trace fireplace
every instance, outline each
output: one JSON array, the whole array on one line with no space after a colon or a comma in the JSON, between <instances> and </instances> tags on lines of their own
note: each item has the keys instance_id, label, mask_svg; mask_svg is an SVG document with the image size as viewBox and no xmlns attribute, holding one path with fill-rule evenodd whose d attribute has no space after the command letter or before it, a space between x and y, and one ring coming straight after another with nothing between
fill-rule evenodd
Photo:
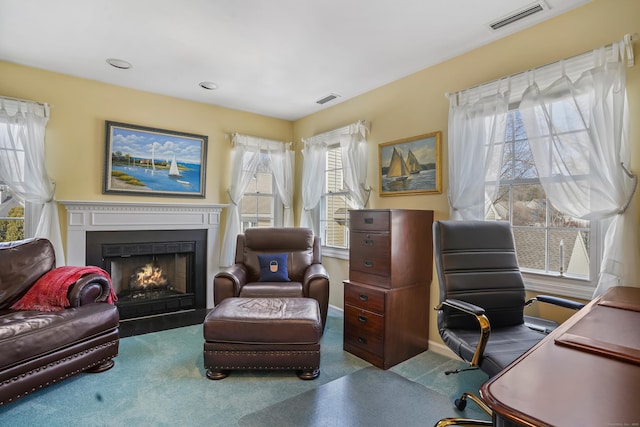
<instances>
[{"instance_id":1,"label":"fireplace","mask_svg":"<svg viewBox=\"0 0 640 427\"><path fill-rule=\"evenodd\" d=\"M138 255L145 256L135 268L145 264L164 263L163 271L169 282L166 289L177 292L178 296L167 295L151 308L152 312L184 313L188 306L213 308L213 298L212 285L214 277L218 270L221 210L227 205L196 203L164 203L100 201L60 201L65 207L67 215L66 265L98 265L116 276L131 276L127 259L131 259ZM123 305L129 305L126 310L137 311L126 316L139 316L137 304L142 300L142 293L135 292L135 302L127 303L128 295L123 295L119 306L123 312ZM108 240L100 243L106 247L98 249L88 249L100 236L113 236ZM176 284L182 281L182 271L191 265L196 266L191 274L184 273L185 284ZM155 319L179 317L173 316L151 316ZM122 287L115 292L123 293L123 285L116 285ZM191 255L190 245L196 246ZM178 246L178 250L168 250ZM103 258L108 261L106 265Z\"/></svg>"},{"instance_id":2,"label":"fireplace","mask_svg":"<svg viewBox=\"0 0 640 427\"><path fill-rule=\"evenodd\" d=\"M206 308L206 230L146 230L142 231L89 231L86 235L86 265L96 265L106 270L111 275L113 288L118 298L117 304L121 320Z\"/></svg>"}]
</instances>

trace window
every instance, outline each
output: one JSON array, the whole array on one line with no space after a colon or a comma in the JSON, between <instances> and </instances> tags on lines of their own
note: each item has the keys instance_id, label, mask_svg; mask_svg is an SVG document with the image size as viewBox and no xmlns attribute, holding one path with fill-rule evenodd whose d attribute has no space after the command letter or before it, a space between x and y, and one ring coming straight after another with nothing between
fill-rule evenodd
<instances>
[{"instance_id":1,"label":"window","mask_svg":"<svg viewBox=\"0 0 640 427\"><path fill-rule=\"evenodd\" d=\"M498 194L495 200L491 203L485 219L489 220L508 221L512 224L519 264L523 272L533 273L584 280L590 280L594 276L591 266L591 225L589 221L571 217L562 213L550 203L540 182L529 143L519 111L515 109L508 112L503 159ZM580 132L585 130L567 123L567 128L564 132Z\"/></svg>"},{"instance_id":2,"label":"window","mask_svg":"<svg viewBox=\"0 0 640 427\"><path fill-rule=\"evenodd\" d=\"M9 186L5 184L0 180L0 241L4 242L8 241L25 239L25 203L10 190ZM13 180L21 182L24 175L24 169L25 153L19 138L16 137L20 130L20 126L0 123L0 131L3 135L7 135L11 134L13 138L0 141L0 149L9 157L16 160L17 170L19 176L13 178Z\"/></svg>"},{"instance_id":3,"label":"window","mask_svg":"<svg viewBox=\"0 0 640 427\"><path fill-rule=\"evenodd\" d=\"M242 231L254 227L269 227L282 225L282 213L283 207L277 194L274 177L269 164L269 158L266 152L261 152L260 159L260 163L256 172L251 179L245 191L242 199L240 203L240 214L242 226Z\"/></svg>"},{"instance_id":4,"label":"window","mask_svg":"<svg viewBox=\"0 0 640 427\"><path fill-rule=\"evenodd\" d=\"M24 217L25 207L24 203L13 194L9 190L7 186L0 183L0 242L5 242L25 239L25 234L24 230L25 224Z\"/></svg>"},{"instance_id":5,"label":"window","mask_svg":"<svg viewBox=\"0 0 640 427\"><path fill-rule=\"evenodd\" d=\"M342 155L341 149L339 144L334 144L327 148L324 177L324 187L321 199L320 227L323 245L329 248L342 249L348 249L348 210L351 205L351 198L344 185Z\"/></svg>"}]
</instances>

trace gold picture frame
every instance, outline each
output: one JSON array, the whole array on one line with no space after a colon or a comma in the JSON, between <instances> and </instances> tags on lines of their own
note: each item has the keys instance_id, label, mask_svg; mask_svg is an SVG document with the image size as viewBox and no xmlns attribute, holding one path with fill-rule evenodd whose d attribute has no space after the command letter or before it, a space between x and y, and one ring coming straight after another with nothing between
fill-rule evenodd
<instances>
[{"instance_id":1,"label":"gold picture frame","mask_svg":"<svg viewBox=\"0 0 640 427\"><path fill-rule=\"evenodd\" d=\"M434 194L441 193L442 182L441 147L441 131L424 134L380 144L379 149L379 196L413 195L418 194Z\"/></svg>"}]
</instances>

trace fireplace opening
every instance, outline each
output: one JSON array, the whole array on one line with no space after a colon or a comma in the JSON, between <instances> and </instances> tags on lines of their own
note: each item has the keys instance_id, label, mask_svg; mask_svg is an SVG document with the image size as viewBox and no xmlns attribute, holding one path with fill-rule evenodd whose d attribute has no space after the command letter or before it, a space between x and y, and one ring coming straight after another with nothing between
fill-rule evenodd
<instances>
[{"instance_id":1,"label":"fireplace opening","mask_svg":"<svg viewBox=\"0 0 640 427\"><path fill-rule=\"evenodd\" d=\"M117 304L121 320L132 319L149 316L195 309L202 309L206 307L206 230L155 230L153 231L141 231L87 232L87 264L99 266L110 273L114 290L118 298Z\"/></svg>"},{"instance_id":2,"label":"fireplace opening","mask_svg":"<svg viewBox=\"0 0 640 427\"><path fill-rule=\"evenodd\" d=\"M111 259L111 271L112 281L116 284L114 288L119 302L123 303L146 300L150 300L158 298L184 295L189 293L188 276L191 254L175 254L171 255L142 255Z\"/></svg>"}]
</instances>

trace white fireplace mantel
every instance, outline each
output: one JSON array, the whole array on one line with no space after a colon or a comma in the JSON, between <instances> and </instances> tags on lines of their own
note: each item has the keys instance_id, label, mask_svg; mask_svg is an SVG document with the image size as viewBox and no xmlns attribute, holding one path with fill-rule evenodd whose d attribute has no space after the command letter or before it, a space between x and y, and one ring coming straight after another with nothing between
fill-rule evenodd
<instances>
[{"instance_id":1,"label":"white fireplace mantel","mask_svg":"<svg viewBox=\"0 0 640 427\"><path fill-rule=\"evenodd\" d=\"M218 264L220 248L220 219L221 211L226 205L214 204L122 202L92 201L57 201L65 206L67 213L67 236L66 253L67 265L86 265L86 231L157 230L207 229L207 308L213 308L212 282L214 277L218 270Z\"/></svg>"}]
</instances>

